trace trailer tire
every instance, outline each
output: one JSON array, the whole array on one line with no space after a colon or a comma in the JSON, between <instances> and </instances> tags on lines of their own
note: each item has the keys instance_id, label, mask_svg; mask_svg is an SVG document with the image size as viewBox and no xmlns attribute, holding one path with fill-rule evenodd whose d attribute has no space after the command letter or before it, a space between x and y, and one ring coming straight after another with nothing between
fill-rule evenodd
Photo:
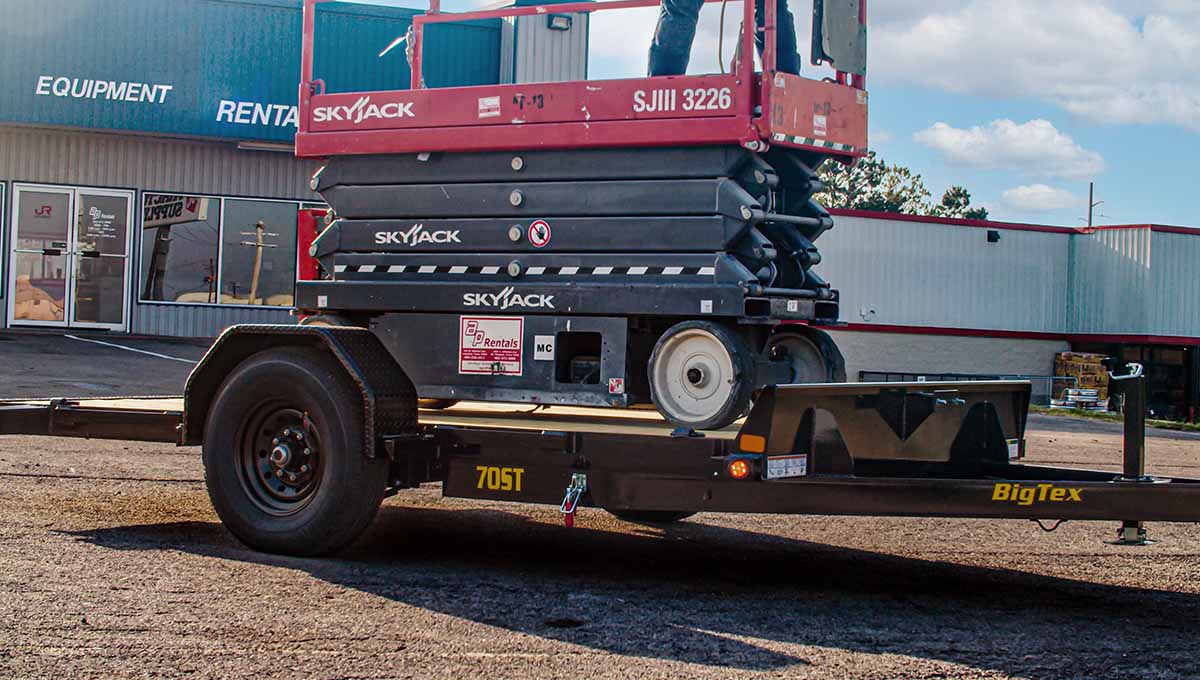
<instances>
[{"instance_id":1,"label":"trailer tire","mask_svg":"<svg viewBox=\"0 0 1200 680\"><path fill-rule=\"evenodd\" d=\"M635 523L648 524L665 524L674 523L690 517L696 514L695 512L683 511L639 510L621 510L605 509L612 515L622 520Z\"/></svg>"},{"instance_id":2,"label":"trailer tire","mask_svg":"<svg viewBox=\"0 0 1200 680\"><path fill-rule=\"evenodd\" d=\"M362 450L362 396L352 387L342 367L326 352L313 348L291 346L259 352L240 363L224 381L213 400L206 423L203 450L206 483L211 502L224 525L242 542L255 550L299 556L321 555L335 552L356 538L375 517L387 488L388 460L367 457Z\"/></svg>"},{"instance_id":3,"label":"trailer tire","mask_svg":"<svg viewBox=\"0 0 1200 680\"><path fill-rule=\"evenodd\" d=\"M768 357L773 360L786 359L791 362L794 374L792 384L833 383L846 382L845 365L841 352L828 334L816 329L805 329L804 332L787 330L776 333L769 338L766 349Z\"/></svg>"},{"instance_id":4,"label":"trailer tire","mask_svg":"<svg viewBox=\"0 0 1200 680\"><path fill-rule=\"evenodd\" d=\"M660 412L669 422L698 430L722 428L732 423L747 412L753 394L755 366L753 353L744 338L724 326L709 321L686 321L673 326L662 335L655 346L648 363L648 378L652 400Z\"/></svg>"}]
</instances>

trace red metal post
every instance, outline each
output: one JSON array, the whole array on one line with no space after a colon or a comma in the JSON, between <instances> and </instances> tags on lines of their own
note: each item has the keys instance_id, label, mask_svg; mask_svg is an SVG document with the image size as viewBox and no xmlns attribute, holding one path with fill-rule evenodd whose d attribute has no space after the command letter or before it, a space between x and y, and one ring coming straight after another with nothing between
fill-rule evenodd
<instances>
[{"instance_id":1,"label":"red metal post","mask_svg":"<svg viewBox=\"0 0 1200 680\"><path fill-rule=\"evenodd\" d=\"M304 0L302 18L302 45L300 86L298 98L298 117L299 131L308 132L310 118L309 113L312 93L314 37L315 31L315 7L317 0Z\"/></svg>"}]
</instances>

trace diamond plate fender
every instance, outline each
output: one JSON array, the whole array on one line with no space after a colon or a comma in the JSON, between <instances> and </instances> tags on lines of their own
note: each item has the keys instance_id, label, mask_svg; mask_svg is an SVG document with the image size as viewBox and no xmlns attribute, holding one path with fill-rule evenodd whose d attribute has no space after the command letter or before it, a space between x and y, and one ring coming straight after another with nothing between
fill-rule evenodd
<instances>
[{"instance_id":1,"label":"diamond plate fender","mask_svg":"<svg viewBox=\"0 0 1200 680\"><path fill-rule=\"evenodd\" d=\"M364 412L363 453L369 457L376 457L378 437L403 434L416 430L417 421L416 391L408 377L370 330L363 328L285 325L237 325L229 328L219 337L189 376L184 392L183 445L201 445L205 422L211 402L222 383L237 365L258 352L283 346L319 347L335 356L361 394Z\"/></svg>"}]
</instances>

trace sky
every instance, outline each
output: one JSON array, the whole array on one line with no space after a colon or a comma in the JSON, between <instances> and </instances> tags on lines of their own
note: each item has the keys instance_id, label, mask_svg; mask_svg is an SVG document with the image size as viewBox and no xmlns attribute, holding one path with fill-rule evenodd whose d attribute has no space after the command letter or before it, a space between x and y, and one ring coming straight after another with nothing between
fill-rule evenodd
<instances>
[{"instance_id":1,"label":"sky","mask_svg":"<svg viewBox=\"0 0 1200 680\"><path fill-rule=\"evenodd\" d=\"M1200 177L1200 0L869 0L868 89L870 93L870 145L885 161L905 165L921 175L936 200L949 185L961 184L971 192L974 204L987 207L993 219L1081 227L1087 214L1089 180L1095 182L1095 224L1157 223L1200 227L1200 209L1188 198ZM595 79L643 75L657 12L656 8L595 12L591 23L589 77ZM688 73L717 72L720 4L708 4L703 11ZM790 0L803 56L808 51L811 0ZM728 62L741 13L741 3L730 1L726 11L724 61ZM444 11L462 11L496 3L474 0L444 0ZM425 8L415 0L371 0L377 4ZM826 75L806 64L808 76Z\"/></svg>"}]
</instances>

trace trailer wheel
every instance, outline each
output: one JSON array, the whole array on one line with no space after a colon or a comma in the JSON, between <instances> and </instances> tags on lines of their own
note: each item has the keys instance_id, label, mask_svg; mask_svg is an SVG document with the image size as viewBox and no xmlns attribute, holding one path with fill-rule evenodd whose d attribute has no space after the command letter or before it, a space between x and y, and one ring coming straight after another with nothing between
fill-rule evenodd
<instances>
[{"instance_id":1,"label":"trailer wheel","mask_svg":"<svg viewBox=\"0 0 1200 680\"><path fill-rule=\"evenodd\" d=\"M362 451L362 422L361 395L351 387L343 369L326 353L313 348L289 347L264 351L245 360L225 380L214 399L208 415L202 447L208 493L219 518L240 541L257 550L294 555L320 555L336 551L357 537L376 515L387 486L388 460L367 458Z\"/></svg>"},{"instance_id":2,"label":"trailer wheel","mask_svg":"<svg viewBox=\"0 0 1200 680\"><path fill-rule=\"evenodd\" d=\"M660 413L671 422L696 429L716 429L730 424L743 415L749 406L753 389L754 366L753 353L744 339L722 326L708 321L689 321L674 325L659 339L650 358L648 374L652 398Z\"/></svg>"},{"instance_id":3,"label":"trailer wheel","mask_svg":"<svg viewBox=\"0 0 1200 680\"><path fill-rule=\"evenodd\" d=\"M634 523L653 524L667 524L677 522L695 515L695 512L683 511L624 510L606 509L607 512L620 519Z\"/></svg>"}]
</instances>

